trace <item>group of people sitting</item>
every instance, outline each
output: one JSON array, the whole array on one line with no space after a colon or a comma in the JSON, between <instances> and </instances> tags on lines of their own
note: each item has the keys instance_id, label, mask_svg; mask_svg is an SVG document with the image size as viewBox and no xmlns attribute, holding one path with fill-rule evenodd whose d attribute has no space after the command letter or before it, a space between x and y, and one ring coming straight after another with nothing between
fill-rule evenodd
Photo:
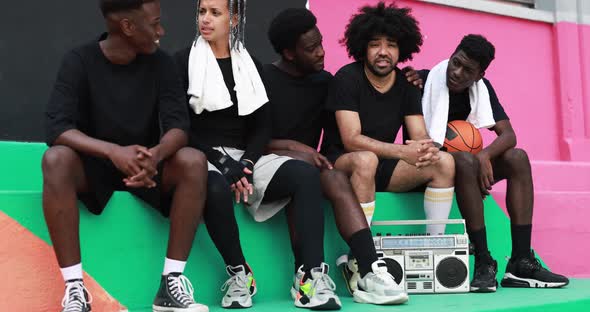
<instances>
[{"instance_id":1,"label":"group of people sitting","mask_svg":"<svg viewBox=\"0 0 590 312\"><path fill-rule=\"evenodd\" d=\"M66 286L62 311L90 311L91 298L82 280L77 199L92 213L100 215L114 191L127 191L149 204L170 219L169 239L160 286L153 303L153 311L208 311L207 306L195 302L190 282L183 273L197 227L202 220L223 259L229 276L221 302L223 308L248 308L256 291L254 272L243 255L233 202L242 203L256 221L263 222L285 209L295 262L291 293L296 307L325 310L338 309L342 306L324 259L324 226L323 197L331 201L338 230L349 247L352 257L342 266L355 302L377 304L400 304L409 300L404 286L394 279L376 253L370 228L377 192L423 191L426 219L447 219L455 195L475 251L475 271L470 291L493 292L497 286L497 264L488 251L482 201L497 181L508 179L507 206L511 221L512 254L501 282L503 287L560 287L568 284L568 279L544 269L531 250L533 190L530 164L526 153L516 147L516 135L493 87L483 75L494 58L494 46L481 35L466 35L449 57L431 70L398 69L398 64L412 59L424 41L411 10L384 3L364 7L349 20L342 43L355 61L343 67L333 76L324 70L324 50L315 15L305 9L287 9L274 17L267 34L280 59L263 66L244 47L246 0L199 0L197 10L197 37L172 57L158 48L163 34L159 0L99 0L108 32L65 54L46 111L47 150L42 159L44 215ZM441 149L447 122L466 119L479 128L490 128L498 137L477 155L464 152L447 153ZM444 225L428 225L427 233L444 234ZM407 140L402 144L393 143L402 126ZM322 150L317 150L323 130Z\"/></svg>"}]
</instances>

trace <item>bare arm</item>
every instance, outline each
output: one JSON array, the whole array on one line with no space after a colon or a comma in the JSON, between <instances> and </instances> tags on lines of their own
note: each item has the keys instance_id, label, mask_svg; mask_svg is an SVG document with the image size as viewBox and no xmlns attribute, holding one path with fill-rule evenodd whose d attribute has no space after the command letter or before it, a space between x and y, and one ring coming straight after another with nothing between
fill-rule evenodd
<instances>
[{"instance_id":1,"label":"bare arm","mask_svg":"<svg viewBox=\"0 0 590 312\"><path fill-rule=\"evenodd\" d=\"M490 145L477 154L477 157L480 163L480 178L479 176L480 188L483 195L488 195L490 190L492 189L492 185L495 183L493 169L491 163L491 159L492 159L507 151L507 150L516 146L516 136L509 120L502 120L497 122L494 130L498 136Z\"/></svg>"},{"instance_id":2,"label":"bare arm","mask_svg":"<svg viewBox=\"0 0 590 312\"><path fill-rule=\"evenodd\" d=\"M335 112L336 119L343 145L347 151L353 152L360 151L370 151L376 154L378 157L385 158L401 159L403 152L403 146L398 144L382 142L361 134L361 124L358 112L341 110Z\"/></svg>"},{"instance_id":3,"label":"bare arm","mask_svg":"<svg viewBox=\"0 0 590 312\"><path fill-rule=\"evenodd\" d=\"M371 151L381 158L401 159L410 164L416 165L420 162L419 158L424 155L424 145L432 140L426 142L420 141L412 141L407 145L403 145L391 143L387 143L377 140L371 138L361 134L361 123L357 112L340 110L335 112L336 119L343 144L346 150L351 152L358 151Z\"/></svg>"},{"instance_id":4,"label":"bare arm","mask_svg":"<svg viewBox=\"0 0 590 312\"><path fill-rule=\"evenodd\" d=\"M494 130L497 135L496 139L488 146L479 153L485 153L491 159L496 157L510 149L515 147L517 143L516 135L511 124L509 120L502 120L497 122L494 128Z\"/></svg>"},{"instance_id":5,"label":"bare arm","mask_svg":"<svg viewBox=\"0 0 590 312\"><path fill-rule=\"evenodd\" d=\"M272 139L268 145L267 148L270 152L279 150L286 151L294 151L308 153L312 153L317 151L309 146L300 142L293 140L276 139Z\"/></svg>"}]
</instances>

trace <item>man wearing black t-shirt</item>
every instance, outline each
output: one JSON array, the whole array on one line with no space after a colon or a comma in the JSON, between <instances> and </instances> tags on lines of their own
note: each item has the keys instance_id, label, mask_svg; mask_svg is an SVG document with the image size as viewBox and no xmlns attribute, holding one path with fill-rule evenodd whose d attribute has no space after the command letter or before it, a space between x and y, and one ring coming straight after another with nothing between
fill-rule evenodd
<instances>
[{"instance_id":1,"label":"man wearing black t-shirt","mask_svg":"<svg viewBox=\"0 0 590 312\"><path fill-rule=\"evenodd\" d=\"M371 232L359 203L355 195L348 177L342 172L333 168L332 164L317 151L323 125L327 124L330 115L324 111L325 101L332 75L324 70L324 52L322 44L322 36L316 25L316 18L311 12L303 8L298 9L292 8L281 12L271 23L268 33L269 38L276 52L282 56L279 60L264 67L264 73L268 83L267 92L270 98L273 132L273 138L268 147L269 151L278 155L283 155L306 161L321 170L321 186L324 194L332 203L338 228L343 238L349 245L358 264L358 276L349 278L348 286L356 302L378 304L398 304L407 301L407 295L390 274L382 267L385 263L377 257ZM295 247L295 267L299 268L301 260ZM292 246L298 246L297 237L291 233ZM365 289L355 289L360 278L362 284L367 285Z\"/></svg>"},{"instance_id":2,"label":"man wearing black t-shirt","mask_svg":"<svg viewBox=\"0 0 590 312\"><path fill-rule=\"evenodd\" d=\"M187 278L182 274L204 206L207 171L205 156L196 150L182 147L187 143L188 116L181 85L173 60L158 48L158 42L164 31L160 23L160 2L156 0L132 0L128 1L100 0L100 6L109 31L97 39L65 54L46 112L47 143L50 147L43 156L42 167L44 180L43 191L43 210L53 245L66 285L65 294L62 303L65 311L90 311L90 295L83 284L78 225L80 221L75 199L80 199L92 214L100 214L114 191L128 191L170 217L170 236L160 287L153 306L154 311L208 311L207 307L194 302Z\"/></svg>"},{"instance_id":3,"label":"man wearing black t-shirt","mask_svg":"<svg viewBox=\"0 0 590 312\"><path fill-rule=\"evenodd\" d=\"M368 208L370 216L374 207L375 191L405 192L425 183L427 187L425 199L425 211L428 219L446 219L450 210L453 194L454 163L450 155L439 152L427 135L420 104L420 90L409 84L397 66L398 61L410 60L413 53L418 52L422 39L417 23L406 8L400 9L392 5L386 6L381 2L377 7L366 7L352 19L346 31L344 40L350 55L357 61L340 69L333 79L327 101L327 109L335 112L337 124L327 128L323 151L329 159L335 161L335 167L349 174L357 196ZM397 133L403 122L408 126L411 140L406 145L394 144ZM444 226L430 226L427 230L431 233L444 232ZM398 29L400 23L404 23L408 29Z\"/></svg>"},{"instance_id":4,"label":"man wearing black t-shirt","mask_svg":"<svg viewBox=\"0 0 590 312\"><path fill-rule=\"evenodd\" d=\"M356 61L341 68L332 80L326 104L328 110L334 112L337 124L328 125L322 151L334 163L334 167L349 174L356 195L361 202L369 223L375 208L375 191L406 192L426 184L424 207L427 219L447 219L452 205L454 176L454 162L451 156L435 147L427 134L420 104L420 90L409 83L396 64L411 59L413 53L419 52L423 40L416 21L407 8L400 8L380 2L376 7L363 7L359 14L355 15L347 27L343 41L349 53ZM403 122L407 125L411 138L406 145L393 144ZM432 234L444 233L445 225L429 225L426 231Z\"/></svg>"},{"instance_id":5,"label":"man wearing black t-shirt","mask_svg":"<svg viewBox=\"0 0 590 312\"><path fill-rule=\"evenodd\" d=\"M441 62L430 71L424 70L418 72L422 81L418 83L426 82L423 106L430 135L436 140L437 122L444 128L440 135L439 141L443 141L447 122L455 120L468 120L481 127L487 127L497 133L497 138L490 144L475 156L466 152L451 152L456 162L456 182L457 202L466 223L469 236L475 248L475 270L471 288L472 292L492 292L496 290L497 264L488 251L482 197L488 196L493 184L504 179L508 180L507 207L511 220L512 255L501 283L503 287L560 287L568 284L568 278L550 272L542 267L531 250L531 239L533 200L533 188L530 162L525 151L516 147L516 136L509 119L498 99L495 91L490 82L483 77L487 68L494 58L495 47L481 35L469 35L465 36L449 60ZM436 109L442 105L439 97L431 95L441 91L447 92L448 110ZM482 112L488 109L488 116Z\"/></svg>"}]
</instances>

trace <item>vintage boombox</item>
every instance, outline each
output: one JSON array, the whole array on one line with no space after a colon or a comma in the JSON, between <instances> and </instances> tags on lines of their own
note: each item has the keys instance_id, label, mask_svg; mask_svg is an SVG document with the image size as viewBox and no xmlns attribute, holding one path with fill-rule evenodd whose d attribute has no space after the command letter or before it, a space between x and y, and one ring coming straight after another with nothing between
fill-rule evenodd
<instances>
[{"instance_id":1,"label":"vintage boombox","mask_svg":"<svg viewBox=\"0 0 590 312\"><path fill-rule=\"evenodd\" d=\"M398 283L405 285L407 293L460 293L469 292L469 241L466 233L464 220L415 220L393 221L375 221L371 225L386 226L431 224L463 224L463 234L435 235L414 234L406 235L376 234L374 241L379 258L385 261L389 271Z\"/></svg>"}]
</instances>

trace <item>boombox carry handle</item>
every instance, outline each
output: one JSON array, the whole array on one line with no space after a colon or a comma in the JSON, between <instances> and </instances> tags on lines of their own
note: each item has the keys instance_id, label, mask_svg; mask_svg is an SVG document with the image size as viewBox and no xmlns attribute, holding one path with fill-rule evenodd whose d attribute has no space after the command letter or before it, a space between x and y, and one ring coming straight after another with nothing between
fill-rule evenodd
<instances>
[{"instance_id":1,"label":"boombox carry handle","mask_svg":"<svg viewBox=\"0 0 590 312\"><path fill-rule=\"evenodd\" d=\"M464 219L440 219L438 220L408 220L386 221L374 221L370 224L373 226L378 226L399 225L420 225L443 224L462 224L466 234L466 227Z\"/></svg>"}]
</instances>

